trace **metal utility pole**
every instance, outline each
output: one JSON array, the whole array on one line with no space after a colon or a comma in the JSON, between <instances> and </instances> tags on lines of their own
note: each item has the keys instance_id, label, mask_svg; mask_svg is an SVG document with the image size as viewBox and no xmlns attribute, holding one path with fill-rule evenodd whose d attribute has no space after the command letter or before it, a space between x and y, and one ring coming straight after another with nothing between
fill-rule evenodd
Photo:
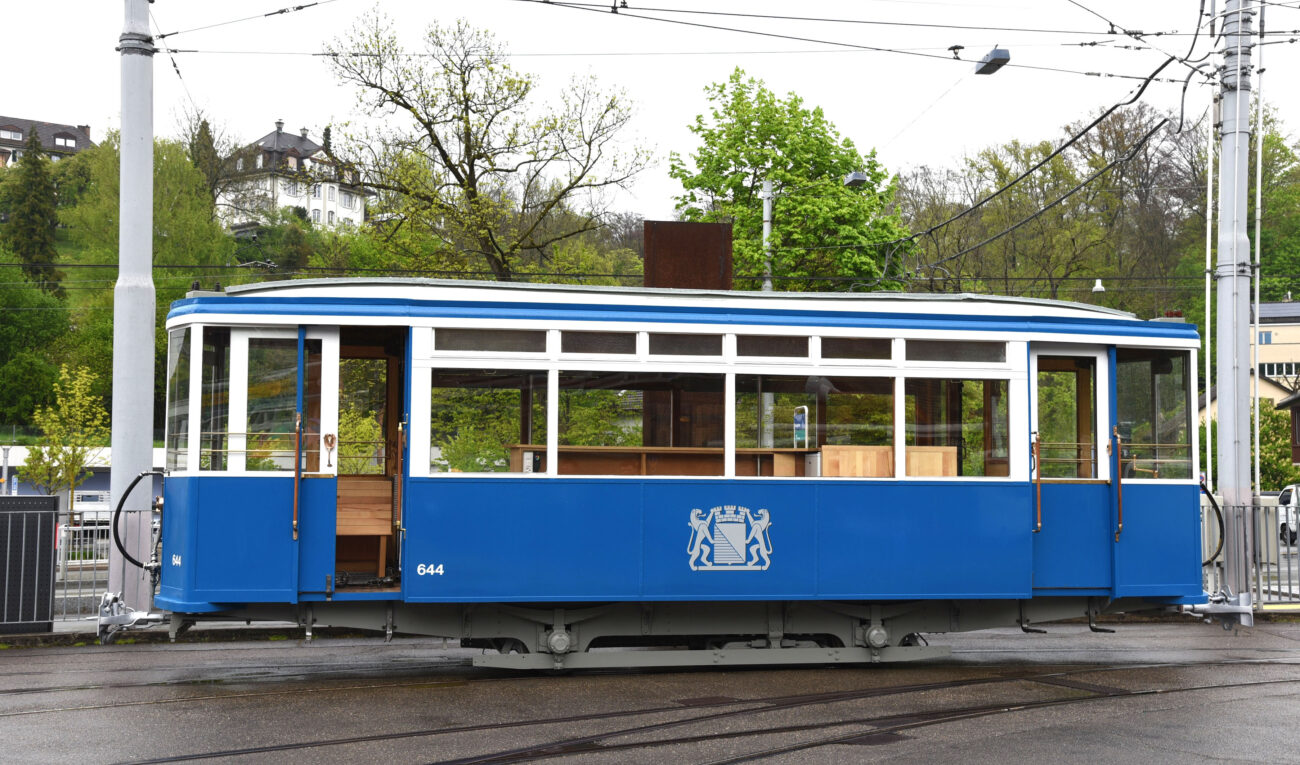
<instances>
[{"instance_id":1,"label":"metal utility pole","mask_svg":"<svg viewBox=\"0 0 1300 765\"><path fill-rule=\"evenodd\" d=\"M1218 391L1218 486L1224 498L1225 525L1224 580L1233 595L1249 597L1249 574L1252 557L1251 523L1250 418L1249 394L1251 273L1250 246L1247 234L1247 209L1249 174L1251 38L1252 15L1251 0L1228 0L1224 16L1220 146L1218 244L1215 272L1218 313L1217 381Z\"/></svg>"},{"instance_id":2,"label":"metal utility pole","mask_svg":"<svg viewBox=\"0 0 1300 765\"><path fill-rule=\"evenodd\" d=\"M125 0L125 21L118 48L121 55L121 125L119 271L114 293L114 303L111 500L115 506L136 475L152 468L154 367L155 289L152 281L153 179L153 57L155 50L149 28L148 0ZM151 539L150 484L133 491L124 507L121 528L122 545L138 560L149 561ZM152 586L147 573L127 564L114 546L110 553L109 592L121 592L122 602L134 609L146 611L152 608Z\"/></svg>"}]
</instances>

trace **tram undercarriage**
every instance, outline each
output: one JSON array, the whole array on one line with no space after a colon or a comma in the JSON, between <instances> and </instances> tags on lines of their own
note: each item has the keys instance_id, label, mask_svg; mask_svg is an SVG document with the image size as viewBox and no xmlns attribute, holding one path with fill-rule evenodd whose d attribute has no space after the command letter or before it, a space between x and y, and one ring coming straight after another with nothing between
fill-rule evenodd
<instances>
[{"instance_id":1,"label":"tram undercarriage","mask_svg":"<svg viewBox=\"0 0 1300 765\"><path fill-rule=\"evenodd\" d=\"M407 604L398 602L328 601L286 606L253 606L224 612L219 616L172 614L169 628L173 639L200 619L297 621L310 641L314 626L380 630L389 638L398 633L459 638L461 646L486 649L474 659L474 666L519 669L556 669L898 662L942 658L950 654L946 646L930 646L923 635L1018 626L1028 632L1042 632L1033 624L1085 617L1095 632L1111 632L1095 623L1098 614L1160 607L1135 600L1061 597L1020 601L782 602L556 604L545 608L536 604Z\"/></svg>"}]
</instances>

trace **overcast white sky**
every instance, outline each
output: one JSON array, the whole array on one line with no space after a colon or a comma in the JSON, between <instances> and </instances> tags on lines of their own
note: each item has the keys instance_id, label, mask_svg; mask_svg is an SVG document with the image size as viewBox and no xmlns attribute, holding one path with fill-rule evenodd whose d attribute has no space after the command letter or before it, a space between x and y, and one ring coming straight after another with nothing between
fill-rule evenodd
<instances>
[{"instance_id":1,"label":"overcast white sky","mask_svg":"<svg viewBox=\"0 0 1300 765\"><path fill-rule=\"evenodd\" d=\"M378 6L397 21L411 48L419 47L428 23L462 18L494 32L512 53L515 67L539 75L544 89L561 87L573 74L595 73L606 86L623 88L638 114L628 140L655 147L660 160L616 206L654 218L671 218L677 185L667 177L668 152L690 153L697 145L687 126L706 106L703 89L739 66L780 94L794 91L826 114L864 152L874 147L890 172L902 172L922 164L953 165L966 153L1014 138L1060 140L1060 128L1118 100L1135 87L1135 80L1036 70L1019 65L1145 76L1169 53L1186 54L1198 20L1201 0L1080 0L1085 7L1129 30L1178 33L1141 42L1108 33L1107 22L1066 0L885 0L833 1L634 0L619 14L508 0L380 0ZM174 32L252 16L257 19L166 37L162 42L181 51L174 54L183 82L165 51L155 58L155 132L174 136L182 108L192 101L241 143L262 136L282 117L287 131L306 127L318 138L323 125L350 117L355 94L334 82L324 59L303 54L317 53L376 3L372 0L333 0L296 12L260 18L291 3L286 0L159 0L151 6L158 32ZM114 49L122 26L123 4L110 0L48 0L8 4L5 15L7 72L0 115L90 126L96 139L120 124L120 60ZM1280 44L1264 48L1264 94L1290 128L1300 130L1300 98L1294 85L1298 45ZM963 45L962 57L977 59L996 45L1010 49L1013 64L993 76L974 76L972 63L839 47L834 45L651 21L639 15L948 57L948 46ZM1300 30L1300 9L1275 5L1266 10L1269 31ZM671 13L670 8L837 19L817 22ZM1177 107L1181 84L1155 83L1144 98L1158 107ZM1194 84L1187 94L1188 112L1194 120L1208 105L1208 87ZM1003 28L999 30L923 27L921 23ZM1174 63L1163 74L1181 79L1188 70ZM1007 31L1011 28L1068 30L1064 33ZM906 27L844 21L908 22ZM1202 35L1194 57L1209 49Z\"/></svg>"}]
</instances>

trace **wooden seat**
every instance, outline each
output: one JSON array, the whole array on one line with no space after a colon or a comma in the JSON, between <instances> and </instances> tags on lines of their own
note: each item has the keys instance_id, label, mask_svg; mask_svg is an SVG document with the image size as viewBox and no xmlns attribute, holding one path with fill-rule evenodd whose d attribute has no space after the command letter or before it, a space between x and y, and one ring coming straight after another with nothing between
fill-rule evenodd
<instances>
[{"instance_id":1,"label":"wooden seat","mask_svg":"<svg viewBox=\"0 0 1300 765\"><path fill-rule=\"evenodd\" d=\"M386 476L340 476L338 480L336 530L337 536L379 536L379 549L377 567L377 576L382 578L386 573L387 542L393 526L393 487L391 479Z\"/></svg>"},{"instance_id":2,"label":"wooden seat","mask_svg":"<svg viewBox=\"0 0 1300 765\"><path fill-rule=\"evenodd\" d=\"M824 445L822 449L822 476L890 477L894 475L894 454L892 446L843 445Z\"/></svg>"}]
</instances>

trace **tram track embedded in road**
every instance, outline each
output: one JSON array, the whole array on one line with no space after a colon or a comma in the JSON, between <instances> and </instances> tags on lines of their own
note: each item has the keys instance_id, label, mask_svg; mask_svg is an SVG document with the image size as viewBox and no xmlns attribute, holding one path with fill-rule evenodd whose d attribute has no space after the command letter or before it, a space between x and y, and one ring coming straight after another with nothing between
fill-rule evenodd
<instances>
[{"instance_id":1,"label":"tram track embedded in road","mask_svg":"<svg viewBox=\"0 0 1300 765\"><path fill-rule=\"evenodd\" d=\"M782 753L895 734L908 730L985 716L1017 712L1075 703L1139 697L1158 694L1295 683L1300 683L1300 678L1168 688L1125 689L1069 680L1071 675L1135 669L1132 665L1116 666L1102 665L937 682L810 694L748 698L720 697L657 707L435 729L421 729L183 754L160 758L129 761L134 765L265 754L482 732L488 732L697 711L677 719L639 724L582 736L559 738L532 745L439 761L437 765L460 765L522 762L588 753L648 750L680 744L698 744L778 734L836 731L834 735L749 753L720 762L741 762ZM743 711L750 715L902 695L985 685L1002 685L1016 683L1037 683L1084 696L971 705L917 713L861 717L826 722L767 727L760 730L734 731L619 743L612 739L649 734L722 719ZM1191 663L1178 666L1214 666L1218 663Z\"/></svg>"}]
</instances>

